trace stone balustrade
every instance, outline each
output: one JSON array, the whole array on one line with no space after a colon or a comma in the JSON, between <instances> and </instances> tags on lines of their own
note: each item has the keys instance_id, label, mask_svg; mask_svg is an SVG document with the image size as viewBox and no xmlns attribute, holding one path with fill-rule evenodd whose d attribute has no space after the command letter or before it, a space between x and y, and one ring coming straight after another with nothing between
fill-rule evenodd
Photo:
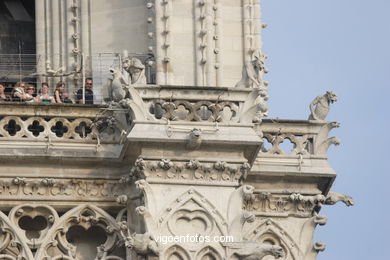
<instances>
[{"instance_id":1,"label":"stone balustrade","mask_svg":"<svg viewBox=\"0 0 390 260\"><path fill-rule=\"evenodd\" d=\"M10 103L0 103L0 140L11 139L31 139L40 140L51 139L52 141L59 140L91 142L96 142L97 137L93 131L94 123L97 119L107 117L100 113L104 106L87 107L78 105L60 104Z\"/></svg>"},{"instance_id":2,"label":"stone balustrade","mask_svg":"<svg viewBox=\"0 0 390 260\"><path fill-rule=\"evenodd\" d=\"M339 145L340 141L337 137L328 137L329 133L331 129L339 127L339 123L335 122L308 120L290 120L268 119L264 119L262 123L255 126L256 130L263 138L264 143L259 156L265 157L270 156L278 156L295 157L299 156L308 157L326 157L327 150L331 144ZM291 145L286 145L286 143L290 143Z\"/></svg>"},{"instance_id":3,"label":"stone balustrade","mask_svg":"<svg viewBox=\"0 0 390 260\"><path fill-rule=\"evenodd\" d=\"M100 105L89 106L72 104L52 104L3 102L5 103L0 103L0 154L6 156L13 156L17 155L30 156L46 156L85 157L92 158L96 157L113 158L120 156L131 119L128 115L126 122L126 114L127 110L119 111L114 111L106 106ZM118 122L121 118L125 118L122 122ZM116 116L116 113L121 116Z\"/></svg>"},{"instance_id":4,"label":"stone balustrade","mask_svg":"<svg viewBox=\"0 0 390 260\"><path fill-rule=\"evenodd\" d=\"M150 113L152 113L157 120L163 119L173 121L211 122L232 123L243 122L243 118L245 111L243 111L244 105L253 89L244 89L220 87L200 87L166 86L150 86L137 86L136 88L143 99L146 106Z\"/></svg>"}]
</instances>

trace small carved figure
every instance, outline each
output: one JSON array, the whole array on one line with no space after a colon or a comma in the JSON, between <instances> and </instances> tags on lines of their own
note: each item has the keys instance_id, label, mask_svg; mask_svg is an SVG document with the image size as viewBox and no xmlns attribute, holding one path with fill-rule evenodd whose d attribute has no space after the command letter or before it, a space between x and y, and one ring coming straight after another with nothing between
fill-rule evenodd
<instances>
[{"instance_id":1,"label":"small carved figure","mask_svg":"<svg viewBox=\"0 0 390 260\"><path fill-rule=\"evenodd\" d=\"M134 250L137 254L142 255L154 255L158 256L159 254L159 248L157 243L153 237L150 233L138 234L135 233L131 235L126 237L125 238L125 246L130 249Z\"/></svg>"},{"instance_id":2,"label":"small carved figure","mask_svg":"<svg viewBox=\"0 0 390 260\"><path fill-rule=\"evenodd\" d=\"M353 198L349 196L338 192L332 191L330 191L327 196L325 202L326 205L333 205L340 201L344 203L347 206L353 206L354 204Z\"/></svg>"},{"instance_id":3,"label":"small carved figure","mask_svg":"<svg viewBox=\"0 0 390 260\"><path fill-rule=\"evenodd\" d=\"M128 72L130 77L130 80L132 85L137 84L146 84L145 69L145 67L139 59L135 58L131 58L127 57L123 62L123 66L124 70Z\"/></svg>"},{"instance_id":4,"label":"small carved figure","mask_svg":"<svg viewBox=\"0 0 390 260\"><path fill-rule=\"evenodd\" d=\"M195 150L199 148L201 144L202 141L201 136L201 129L197 128L193 128L190 133L186 144L186 148L190 150Z\"/></svg>"},{"instance_id":5,"label":"small carved figure","mask_svg":"<svg viewBox=\"0 0 390 260\"><path fill-rule=\"evenodd\" d=\"M242 193L243 199L244 204L250 207L252 206L255 200L255 195L253 194L254 190L254 187L249 185L243 185Z\"/></svg>"},{"instance_id":6,"label":"small carved figure","mask_svg":"<svg viewBox=\"0 0 390 260\"><path fill-rule=\"evenodd\" d=\"M113 100L114 102L118 102L122 100L126 97L126 92L125 87L126 83L123 77L121 72L119 70L112 68L110 68L110 73L111 73L113 77L112 81L111 79L108 79L112 82L108 84L108 93L110 100Z\"/></svg>"},{"instance_id":7,"label":"small carved figure","mask_svg":"<svg viewBox=\"0 0 390 260\"><path fill-rule=\"evenodd\" d=\"M330 104L335 102L337 101L337 97L335 92L331 91L328 91L323 95L318 96L311 102L310 107L311 115L309 116L309 120L325 120L325 119L329 112L330 108Z\"/></svg>"},{"instance_id":8,"label":"small carved figure","mask_svg":"<svg viewBox=\"0 0 390 260\"><path fill-rule=\"evenodd\" d=\"M249 242L246 242L242 248L233 254L237 256L239 260L262 260L265 256L270 255L274 256L276 258L280 258L284 256L284 252L282 248L280 246L274 245L265 244Z\"/></svg>"},{"instance_id":9,"label":"small carved figure","mask_svg":"<svg viewBox=\"0 0 390 260\"><path fill-rule=\"evenodd\" d=\"M259 52L257 52L254 56L254 60L250 61L247 62L243 67L241 80L234 86L237 88L244 88L257 87L261 87L262 85L260 74L261 71L265 71L266 70L264 64L264 62L265 56Z\"/></svg>"}]
</instances>

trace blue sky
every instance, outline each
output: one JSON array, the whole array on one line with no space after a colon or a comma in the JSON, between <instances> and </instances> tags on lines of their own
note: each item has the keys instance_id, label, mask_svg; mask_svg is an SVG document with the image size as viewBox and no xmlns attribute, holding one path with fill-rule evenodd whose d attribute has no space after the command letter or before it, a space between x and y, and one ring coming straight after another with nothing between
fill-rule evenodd
<instances>
[{"instance_id":1,"label":"blue sky","mask_svg":"<svg viewBox=\"0 0 390 260\"><path fill-rule=\"evenodd\" d=\"M348 208L341 204L324 207L320 213L329 217L328 225L317 227L315 240L327 243L327 249L319 254L318 260L333 260L388 259L390 224L389 208L386 204L390 189L389 147L390 115L390 0L385 0L262 0L263 20L268 26L263 33L263 51L269 55L267 66L271 72L265 78L270 81L269 90L269 101L270 117L294 119L307 119L309 112L308 106L316 96L332 89L338 94L338 102L333 105L327 120L341 122L341 127L332 131L332 135L339 137L343 143L337 147L331 147L328 155L331 166L336 170L338 175L333 190L349 194L354 198L356 205Z\"/></svg>"}]
</instances>

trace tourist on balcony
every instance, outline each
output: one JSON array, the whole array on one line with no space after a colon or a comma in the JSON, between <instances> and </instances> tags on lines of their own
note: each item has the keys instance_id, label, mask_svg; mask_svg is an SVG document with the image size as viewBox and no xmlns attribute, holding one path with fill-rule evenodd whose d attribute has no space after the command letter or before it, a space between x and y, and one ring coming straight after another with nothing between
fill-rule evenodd
<instances>
[{"instance_id":1,"label":"tourist on balcony","mask_svg":"<svg viewBox=\"0 0 390 260\"><path fill-rule=\"evenodd\" d=\"M81 88L77 91L77 95L78 103L81 104L93 104L94 102L94 96L92 88L93 86L93 82L92 78L86 78L85 81L85 99L83 99L83 88Z\"/></svg>"},{"instance_id":2,"label":"tourist on balcony","mask_svg":"<svg viewBox=\"0 0 390 260\"><path fill-rule=\"evenodd\" d=\"M56 86L56 89L54 93L54 98L56 103L74 103L69 99L69 95L65 90L65 83L63 82L58 82Z\"/></svg>"},{"instance_id":3,"label":"tourist on balcony","mask_svg":"<svg viewBox=\"0 0 390 260\"><path fill-rule=\"evenodd\" d=\"M38 100L36 101L43 103L55 103L54 97L49 95L49 87L48 83L44 82L41 84L41 88L39 92L40 92L38 96Z\"/></svg>"},{"instance_id":4,"label":"tourist on balcony","mask_svg":"<svg viewBox=\"0 0 390 260\"><path fill-rule=\"evenodd\" d=\"M25 101L27 97L26 96L25 87L26 83L24 82L17 82L14 87L12 91L12 100L15 101Z\"/></svg>"},{"instance_id":5,"label":"tourist on balcony","mask_svg":"<svg viewBox=\"0 0 390 260\"><path fill-rule=\"evenodd\" d=\"M27 84L26 87L25 100L23 101L28 102L37 102L38 99L37 99L35 91L35 87L33 85Z\"/></svg>"},{"instance_id":6,"label":"tourist on balcony","mask_svg":"<svg viewBox=\"0 0 390 260\"><path fill-rule=\"evenodd\" d=\"M0 84L0 101L10 101L10 97L9 96L5 94L5 85L1 83Z\"/></svg>"}]
</instances>

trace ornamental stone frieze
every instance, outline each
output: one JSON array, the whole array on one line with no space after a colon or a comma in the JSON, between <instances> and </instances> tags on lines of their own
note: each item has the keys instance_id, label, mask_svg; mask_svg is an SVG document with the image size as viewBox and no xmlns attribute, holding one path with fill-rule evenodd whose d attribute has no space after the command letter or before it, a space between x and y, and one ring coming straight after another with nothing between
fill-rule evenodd
<instances>
[{"instance_id":1,"label":"ornamental stone frieze","mask_svg":"<svg viewBox=\"0 0 390 260\"><path fill-rule=\"evenodd\" d=\"M145 179L150 183L166 183L212 185L231 185L236 186L238 182L242 182L246 177L250 168L249 163L236 164L238 163L229 163L222 161L211 162L209 161L201 162L197 160L181 161L175 161L168 159L154 160L139 158L136 161L134 166L131 170L129 175L125 176L121 179L122 182L127 183L134 182L141 179Z\"/></svg>"},{"instance_id":2,"label":"ornamental stone frieze","mask_svg":"<svg viewBox=\"0 0 390 260\"><path fill-rule=\"evenodd\" d=\"M60 201L70 201L74 200L88 202L114 202L117 196L125 193L125 186L118 181L118 179L86 179L42 178L28 178L24 177L6 178L2 177L0 180L0 199L3 201L17 200Z\"/></svg>"}]
</instances>

